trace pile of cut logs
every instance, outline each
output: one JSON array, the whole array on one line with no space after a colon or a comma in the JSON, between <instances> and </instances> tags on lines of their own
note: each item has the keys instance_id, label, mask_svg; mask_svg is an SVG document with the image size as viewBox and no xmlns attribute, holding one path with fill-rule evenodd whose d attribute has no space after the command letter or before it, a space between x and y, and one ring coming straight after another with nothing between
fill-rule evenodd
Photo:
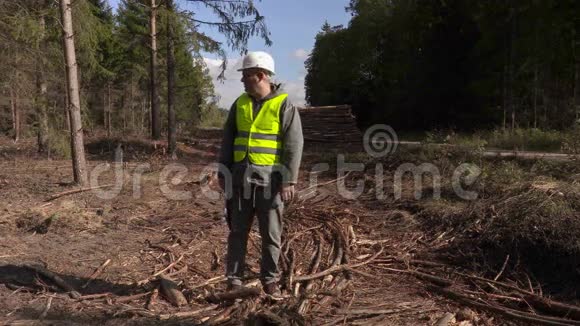
<instances>
[{"instance_id":1,"label":"pile of cut logs","mask_svg":"<svg viewBox=\"0 0 580 326\"><path fill-rule=\"evenodd\" d=\"M356 124L355 118L352 114L350 106L346 105L340 105L338 106L304 107L299 109L301 119L303 128L304 138L305 142L320 143L361 143L363 136Z\"/></svg>"}]
</instances>

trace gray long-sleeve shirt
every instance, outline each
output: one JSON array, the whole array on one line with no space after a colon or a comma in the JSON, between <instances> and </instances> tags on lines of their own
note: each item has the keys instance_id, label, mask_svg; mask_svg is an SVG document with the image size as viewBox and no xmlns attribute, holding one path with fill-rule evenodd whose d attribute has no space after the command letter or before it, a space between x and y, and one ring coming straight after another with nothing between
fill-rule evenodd
<instances>
[{"instance_id":1,"label":"gray long-sleeve shirt","mask_svg":"<svg viewBox=\"0 0 580 326\"><path fill-rule=\"evenodd\" d=\"M219 159L219 163L223 164L232 174L233 186L240 186L246 183L252 183L264 186L268 186L271 180L276 181L275 167L258 165L249 162L248 156L241 162L234 162L233 153L234 140L237 134L236 115L236 104L235 101L230 110L224 127L224 131L221 149ZM297 184L298 176L301 161L304 141L303 138L302 127L298 109L286 98L281 105L280 114L282 143L281 166L281 182L289 184ZM263 99L259 100L252 99L253 116L256 117L261 109L264 102L281 94L277 91L273 91Z\"/></svg>"}]
</instances>

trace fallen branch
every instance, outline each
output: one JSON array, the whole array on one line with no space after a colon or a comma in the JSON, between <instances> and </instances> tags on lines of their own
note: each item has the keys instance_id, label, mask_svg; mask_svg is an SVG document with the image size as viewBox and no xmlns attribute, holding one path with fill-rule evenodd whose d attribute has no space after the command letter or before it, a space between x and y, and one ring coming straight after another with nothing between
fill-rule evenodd
<instances>
[{"instance_id":1,"label":"fallen branch","mask_svg":"<svg viewBox=\"0 0 580 326\"><path fill-rule=\"evenodd\" d=\"M81 188L67 191L55 194L46 199L45 202L49 202L64 196L83 192L107 187L114 186L114 184L109 184L105 185L86 188Z\"/></svg>"},{"instance_id":2,"label":"fallen branch","mask_svg":"<svg viewBox=\"0 0 580 326\"><path fill-rule=\"evenodd\" d=\"M189 269L187 265L185 266L179 270L165 275L166 277L170 278L177 275L181 274L185 272Z\"/></svg>"},{"instance_id":3,"label":"fallen branch","mask_svg":"<svg viewBox=\"0 0 580 326\"><path fill-rule=\"evenodd\" d=\"M377 310L371 309L350 309L340 310L336 311L337 314L346 315L366 315L373 316L371 315L393 314L409 310L411 309L401 308L398 308L394 309L381 309Z\"/></svg>"},{"instance_id":4,"label":"fallen branch","mask_svg":"<svg viewBox=\"0 0 580 326\"><path fill-rule=\"evenodd\" d=\"M459 272L454 272L454 274L470 278L471 279L493 284L502 286L506 288L511 289L524 294L527 295L535 296L535 294L529 291L521 289L516 286L502 282L489 279L477 276L467 274Z\"/></svg>"},{"instance_id":5,"label":"fallen branch","mask_svg":"<svg viewBox=\"0 0 580 326\"><path fill-rule=\"evenodd\" d=\"M314 239L317 243L317 248L312 259L312 263L310 267L309 274L317 273L321 261L322 255L322 235L317 232L317 237ZM297 310L300 315L305 314L307 310L309 300L307 296L304 296L299 305ZM314 282L307 281L303 291L304 294L310 292Z\"/></svg>"},{"instance_id":6,"label":"fallen branch","mask_svg":"<svg viewBox=\"0 0 580 326\"><path fill-rule=\"evenodd\" d=\"M137 282L136 284L137 286L141 286L148 283L152 281L158 276L162 274L173 267L178 263L184 258L184 257L183 253L178 259L168 265L168 266L161 270L155 273L150 277Z\"/></svg>"},{"instance_id":7,"label":"fallen branch","mask_svg":"<svg viewBox=\"0 0 580 326\"><path fill-rule=\"evenodd\" d=\"M447 312L447 313L436 322L435 326L448 326L455 318L455 314Z\"/></svg>"},{"instance_id":8,"label":"fallen branch","mask_svg":"<svg viewBox=\"0 0 580 326\"><path fill-rule=\"evenodd\" d=\"M45 318L46 318L47 314L51 307L51 305L53 298L52 296L49 296L47 302L47 303L44 309L39 317L41 320Z\"/></svg>"},{"instance_id":9,"label":"fallen branch","mask_svg":"<svg viewBox=\"0 0 580 326\"><path fill-rule=\"evenodd\" d=\"M172 268L184 258L184 257L183 253L178 259L173 262L163 269L159 271L152 275L152 277L156 277L162 274L166 271Z\"/></svg>"},{"instance_id":10,"label":"fallen branch","mask_svg":"<svg viewBox=\"0 0 580 326\"><path fill-rule=\"evenodd\" d=\"M158 286L151 292L151 296L150 296L146 305L146 309L152 311L153 311L153 307L156 302L157 299L159 294L159 286Z\"/></svg>"},{"instance_id":11,"label":"fallen branch","mask_svg":"<svg viewBox=\"0 0 580 326\"><path fill-rule=\"evenodd\" d=\"M209 279L212 277L206 273L198 268L192 264L189 264L187 265L190 270L194 272L200 276L205 279Z\"/></svg>"},{"instance_id":12,"label":"fallen branch","mask_svg":"<svg viewBox=\"0 0 580 326\"><path fill-rule=\"evenodd\" d=\"M453 284L454 283L450 280L432 275L412 270L403 270L384 267L378 266L375 267L385 270L399 273L403 273L410 274L417 277L418 278L426 280L431 282L440 286L449 286Z\"/></svg>"},{"instance_id":13,"label":"fallen branch","mask_svg":"<svg viewBox=\"0 0 580 326\"><path fill-rule=\"evenodd\" d=\"M92 273L89 278L86 282L81 288L85 288L99 275L103 272L106 267L110 264L111 260L112 259L108 259Z\"/></svg>"},{"instance_id":14,"label":"fallen branch","mask_svg":"<svg viewBox=\"0 0 580 326\"><path fill-rule=\"evenodd\" d=\"M211 325L218 325L223 323L231 318L231 313L239 306L237 305L232 305L221 312L217 314L210 318L204 323L202 325L210 326Z\"/></svg>"},{"instance_id":15,"label":"fallen branch","mask_svg":"<svg viewBox=\"0 0 580 326\"><path fill-rule=\"evenodd\" d=\"M121 315L125 313L130 313L138 315L144 317L149 317L147 318L155 317L155 314L142 308L137 307L133 307L129 305L124 304L123 306L127 308L118 311L113 314L113 318L114 317Z\"/></svg>"},{"instance_id":16,"label":"fallen branch","mask_svg":"<svg viewBox=\"0 0 580 326\"><path fill-rule=\"evenodd\" d=\"M308 275L299 276L295 277L294 282L302 282L320 278L334 273L353 269L367 264L371 262L383 252L382 247L381 250L373 255L372 257L365 261L357 264L351 265L340 265L329 268L321 272Z\"/></svg>"},{"instance_id":17,"label":"fallen branch","mask_svg":"<svg viewBox=\"0 0 580 326\"><path fill-rule=\"evenodd\" d=\"M350 284L350 280L345 279L347 278L342 278L337 283L336 279L334 280L335 286L325 291L322 291L317 294L326 295L318 304L315 310L318 311L318 309L324 306L334 298L339 296L341 295L343 290Z\"/></svg>"},{"instance_id":18,"label":"fallen branch","mask_svg":"<svg viewBox=\"0 0 580 326\"><path fill-rule=\"evenodd\" d=\"M220 263L220 259L218 253L217 254L217 249L214 249L214 250L212 253L213 258L211 267L210 268L211 271L214 271L218 269Z\"/></svg>"},{"instance_id":19,"label":"fallen branch","mask_svg":"<svg viewBox=\"0 0 580 326\"><path fill-rule=\"evenodd\" d=\"M388 239L382 240L374 240L360 239L358 240L357 240L353 243L360 245L371 245L382 244L390 242L392 242L392 240L386 240Z\"/></svg>"},{"instance_id":20,"label":"fallen branch","mask_svg":"<svg viewBox=\"0 0 580 326\"><path fill-rule=\"evenodd\" d=\"M228 279L224 276L219 276L210 279L204 282L192 287L190 287L191 290L203 287L209 285L222 282L227 280Z\"/></svg>"},{"instance_id":21,"label":"fallen branch","mask_svg":"<svg viewBox=\"0 0 580 326\"><path fill-rule=\"evenodd\" d=\"M139 299L146 296L151 294L152 292L153 291L149 291L147 292L138 294L122 297L120 297L114 300L115 303L124 303L129 302L134 300Z\"/></svg>"},{"instance_id":22,"label":"fallen branch","mask_svg":"<svg viewBox=\"0 0 580 326\"><path fill-rule=\"evenodd\" d=\"M506 258L499 272L494 278L494 279L492 280L497 281L504 271L506 267L510 257L509 253L507 256L506 254Z\"/></svg>"},{"instance_id":23,"label":"fallen branch","mask_svg":"<svg viewBox=\"0 0 580 326\"><path fill-rule=\"evenodd\" d=\"M313 189L331 184L339 181L348 177L352 171L349 171L343 176L339 178L335 179L322 183L311 186L304 189L299 190L297 193L297 198L302 198L305 193L310 190Z\"/></svg>"},{"instance_id":24,"label":"fallen branch","mask_svg":"<svg viewBox=\"0 0 580 326\"><path fill-rule=\"evenodd\" d=\"M428 261L422 260L412 259L408 260L400 258L393 257L392 260L403 263L407 264L416 265L420 265L432 267L437 267L448 268L449 266L445 264L441 263Z\"/></svg>"},{"instance_id":25,"label":"fallen branch","mask_svg":"<svg viewBox=\"0 0 580 326\"><path fill-rule=\"evenodd\" d=\"M580 320L580 307L562 303L545 298L535 295L529 295L525 296L525 300L534 307L544 312L563 317L566 317L578 320Z\"/></svg>"},{"instance_id":26,"label":"fallen branch","mask_svg":"<svg viewBox=\"0 0 580 326\"><path fill-rule=\"evenodd\" d=\"M84 295L78 298L79 301L87 300L92 299L97 299L110 296L113 294L109 292L106 293L95 294L89 295Z\"/></svg>"},{"instance_id":27,"label":"fallen branch","mask_svg":"<svg viewBox=\"0 0 580 326\"><path fill-rule=\"evenodd\" d=\"M294 236L284 243L283 247L285 247L284 253L287 254L288 254L291 245L293 241L294 241L300 237L305 234L309 231L317 229L321 227L320 225L312 227L311 227L296 233Z\"/></svg>"},{"instance_id":28,"label":"fallen branch","mask_svg":"<svg viewBox=\"0 0 580 326\"><path fill-rule=\"evenodd\" d=\"M157 317L161 320L166 320L174 318L187 318L195 316L207 311L210 311L215 309L219 306L217 305L210 305L210 306L202 308L197 310L191 311L178 312L170 314L163 314Z\"/></svg>"},{"instance_id":29,"label":"fallen branch","mask_svg":"<svg viewBox=\"0 0 580 326\"><path fill-rule=\"evenodd\" d=\"M286 326L290 326L289 322L276 314L276 313L266 309L258 312L254 314L252 321L257 325L267 325Z\"/></svg>"},{"instance_id":30,"label":"fallen branch","mask_svg":"<svg viewBox=\"0 0 580 326\"><path fill-rule=\"evenodd\" d=\"M289 255L289 259L286 282L286 289L290 292L292 292L292 286L294 277L295 263L295 258L294 251L290 248Z\"/></svg>"},{"instance_id":31,"label":"fallen branch","mask_svg":"<svg viewBox=\"0 0 580 326\"><path fill-rule=\"evenodd\" d=\"M188 303L184 295L178 288L176 283L164 277L160 277L160 288L161 292L168 301L174 305L178 307L183 305L187 305Z\"/></svg>"},{"instance_id":32,"label":"fallen branch","mask_svg":"<svg viewBox=\"0 0 580 326\"><path fill-rule=\"evenodd\" d=\"M333 249L336 248L335 255L333 261L332 260L330 267L327 269L331 269L336 267L340 265L342 261L343 256L345 253L343 246L341 244L340 232L335 232L334 241L332 242L333 244ZM334 278L335 277L331 273L324 276L323 283L322 287L323 286L327 283L331 283ZM332 249L331 252L332 254ZM347 265L342 265L345 266Z\"/></svg>"},{"instance_id":33,"label":"fallen branch","mask_svg":"<svg viewBox=\"0 0 580 326\"><path fill-rule=\"evenodd\" d=\"M74 299L77 299L81 297L81 294L77 291L69 284L66 282L59 276L39 266L27 265L22 266L29 269L30 269L45 277L53 282L62 289L69 293L70 297Z\"/></svg>"},{"instance_id":34,"label":"fallen branch","mask_svg":"<svg viewBox=\"0 0 580 326\"><path fill-rule=\"evenodd\" d=\"M453 300L484 310L490 311L498 314L510 319L531 323L537 325L554 325L558 326L571 325L580 325L580 321L537 315L516 310L490 305L475 301L471 298L453 291L449 288L445 288L430 286L429 289L435 292L438 292Z\"/></svg>"},{"instance_id":35,"label":"fallen branch","mask_svg":"<svg viewBox=\"0 0 580 326\"><path fill-rule=\"evenodd\" d=\"M236 290L219 293L214 293L206 296L206 301L213 303L218 303L224 301L228 301L245 298L252 297L256 297L260 295L261 291L259 288L253 287L243 287Z\"/></svg>"}]
</instances>

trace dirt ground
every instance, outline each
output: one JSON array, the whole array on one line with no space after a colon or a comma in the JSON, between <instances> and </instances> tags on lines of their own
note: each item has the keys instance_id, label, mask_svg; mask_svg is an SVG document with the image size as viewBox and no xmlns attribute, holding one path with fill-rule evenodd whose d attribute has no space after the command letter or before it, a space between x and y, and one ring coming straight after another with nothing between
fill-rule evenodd
<instances>
[{"instance_id":1,"label":"dirt ground","mask_svg":"<svg viewBox=\"0 0 580 326\"><path fill-rule=\"evenodd\" d=\"M251 319L227 315L231 302L213 306L207 301L208 294L224 292L225 284L223 280L227 227L223 219L222 199L209 199L202 195L200 178L208 165L215 161L218 148L218 139L202 139L180 143L180 155L177 162L166 161L162 145L136 141L124 142L123 186L119 194L110 199L101 199L94 190L65 195L49 201L53 195L73 190L71 164L69 160L46 160L35 155L33 139L15 143L3 137L0 141L0 187L3 199L0 203L0 323L15 325L121 325L244 324L269 324L263 319ZM395 272L402 265L393 259L425 259L441 256L438 250L449 239L421 231L411 211L393 207L366 197L358 200L344 199L336 193L336 187L330 182L314 195L291 202L286 225L293 235L291 252L298 264L285 263L286 269L293 264L295 276L308 274L310 255L316 248L316 236L328 245L319 251L324 265L330 266L334 244L323 230L337 220L349 230L348 238L349 264L365 263L371 256L375 261L348 275L349 283L328 280L327 287L339 291L332 295L311 297L307 312L298 319L304 324L433 325L447 312L455 313L462 307L428 291L422 282L409 274ZM172 306L163 295L151 300L157 284L153 275L169 266L164 273L178 284L189 303L180 307ZM116 142L90 139L87 145L91 170L105 163L113 163ZM291 295L301 289L286 289L287 298L281 302L272 302L262 294L254 300L253 311L270 311L282 315L278 307L292 307L300 296ZM474 317L466 317L448 325L503 325L501 318L480 312ZM253 275L259 270L259 235L254 227L249 245L248 268ZM43 276L30 265L54 273L80 293L81 298L72 298L49 277ZM178 179L173 176L160 182L160 173L168 163L178 163L187 168L187 173ZM169 199L163 192L168 188L191 192L191 198L181 200ZM302 171L306 171L318 161L319 153L306 152ZM114 173L108 170L99 177L99 185L114 183ZM191 318L178 318L172 313L194 311L208 308ZM140 192L135 190L135 172L142 171ZM308 173L302 172L299 190L307 187ZM89 277L106 262L106 266L93 280ZM333 181L334 175L321 176L321 182ZM307 224L317 219L324 220L323 224ZM109 293L96 299L86 296ZM313 286L324 290L324 282ZM236 307L245 304L238 299ZM339 284L347 284L340 292Z\"/></svg>"}]
</instances>

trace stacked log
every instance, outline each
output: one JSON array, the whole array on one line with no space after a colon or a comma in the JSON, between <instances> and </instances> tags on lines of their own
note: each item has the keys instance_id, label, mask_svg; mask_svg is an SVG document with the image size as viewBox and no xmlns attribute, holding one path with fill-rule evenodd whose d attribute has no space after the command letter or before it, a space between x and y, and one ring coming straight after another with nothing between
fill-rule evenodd
<instances>
[{"instance_id":1,"label":"stacked log","mask_svg":"<svg viewBox=\"0 0 580 326\"><path fill-rule=\"evenodd\" d=\"M315 144L361 144L364 136L357 126L355 118L351 111L350 105L339 105L336 106L303 107L299 109L305 142ZM196 128L192 137L207 139L221 139L224 131L220 128Z\"/></svg>"},{"instance_id":2,"label":"stacked log","mask_svg":"<svg viewBox=\"0 0 580 326\"><path fill-rule=\"evenodd\" d=\"M358 128L350 107L347 105L341 105L337 106L311 107L299 108L301 119L305 142L318 143L361 143L363 136L361 132Z\"/></svg>"}]
</instances>

